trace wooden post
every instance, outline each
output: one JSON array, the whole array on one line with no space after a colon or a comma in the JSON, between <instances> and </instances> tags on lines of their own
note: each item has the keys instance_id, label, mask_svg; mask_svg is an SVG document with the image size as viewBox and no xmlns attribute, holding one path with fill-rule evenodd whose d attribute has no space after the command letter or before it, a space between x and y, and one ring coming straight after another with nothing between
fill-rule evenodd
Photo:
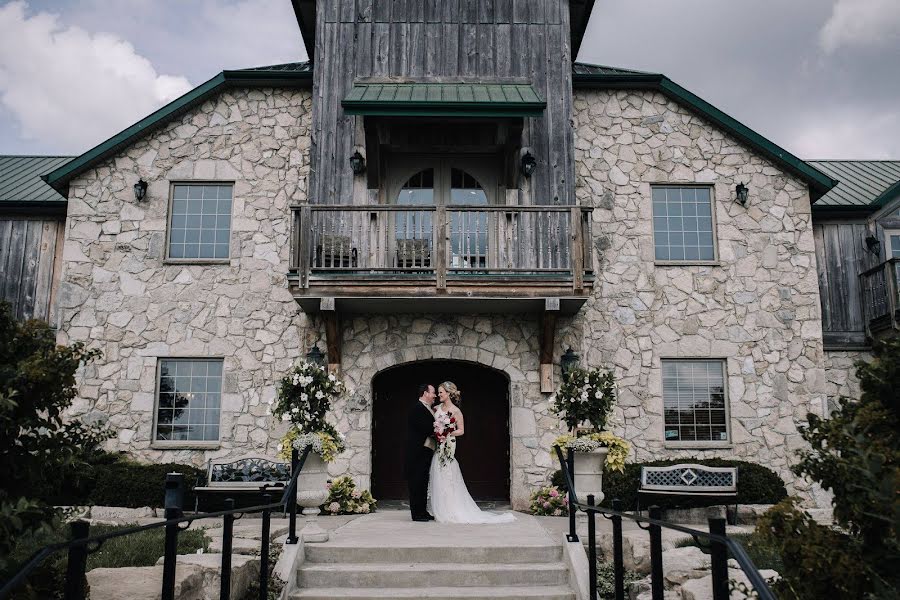
<instances>
[{"instance_id":1,"label":"wooden post","mask_svg":"<svg viewBox=\"0 0 900 600\"><path fill-rule=\"evenodd\" d=\"M546 298L545 303L545 309L541 315L540 344L540 381L542 393L551 393L553 389L553 355L557 315L560 309L560 300L556 298Z\"/></svg>"},{"instance_id":2,"label":"wooden post","mask_svg":"<svg viewBox=\"0 0 900 600\"><path fill-rule=\"evenodd\" d=\"M573 278L573 291L577 294L581 293L583 289L584 265L584 251L581 209L577 206L573 206L570 215L570 223L571 235L570 246L571 266Z\"/></svg>"},{"instance_id":3,"label":"wooden post","mask_svg":"<svg viewBox=\"0 0 900 600\"><path fill-rule=\"evenodd\" d=\"M336 375L340 373L341 362L341 340L338 314L336 310L335 298L331 297L323 297L320 302L320 309L325 323L328 372Z\"/></svg>"},{"instance_id":4,"label":"wooden post","mask_svg":"<svg viewBox=\"0 0 900 600\"><path fill-rule=\"evenodd\" d=\"M304 205L300 210L300 217L297 226L299 231L294 234L298 236L297 257L297 264L300 286L302 288L307 288L309 283L309 268L311 229L313 225L311 218L311 210L309 205Z\"/></svg>"},{"instance_id":5,"label":"wooden post","mask_svg":"<svg viewBox=\"0 0 900 600\"><path fill-rule=\"evenodd\" d=\"M434 235L435 245L435 267L436 285L438 290L442 291L446 290L447 261L447 239L448 235L447 230L448 225L447 220L447 211L445 205L439 205L436 207L435 220L435 231Z\"/></svg>"}]
</instances>

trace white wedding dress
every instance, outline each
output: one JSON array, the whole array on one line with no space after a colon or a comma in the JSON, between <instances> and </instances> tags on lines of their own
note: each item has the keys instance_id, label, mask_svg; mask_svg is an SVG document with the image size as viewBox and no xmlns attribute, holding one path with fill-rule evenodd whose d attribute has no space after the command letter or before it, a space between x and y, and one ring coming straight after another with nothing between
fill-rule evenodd
<instances>
[{"instance_id":1,"label":"white wedding dress","mask_svg":"<svg viewBox=\"0 0 900 600\"><path fill-rule=\"evenodd\" d=\"M476 524L488 524L507 523L516 520L512 512L496 513L481 510L472 498L468 491L460 470L458 462L455 458L442 466L440 459L440 452L436 451L431 463L428 490L428 510L435 517L435 521L441 523ZM451 437L449 443L456 444L456 437Z\"/></svg>"}]
</instances>

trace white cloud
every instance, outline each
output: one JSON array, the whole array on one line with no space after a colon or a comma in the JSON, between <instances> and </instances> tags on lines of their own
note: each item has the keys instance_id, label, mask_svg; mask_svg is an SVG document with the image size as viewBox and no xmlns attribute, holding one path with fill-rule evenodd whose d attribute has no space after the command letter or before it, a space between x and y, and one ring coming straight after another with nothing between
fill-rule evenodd
<instances>
[{"instance_id":1,"label":"white cloud","mask_svg":"<svg viewBox=\"0 0 900 600\"><path fill-rule=\"evenodd\" d=\"M57 16L42 12L28 16L26 2L15 1L0 7L0 104L18 120L23 138L43 140L61 152L80 153L132 124L192 88L186 77L158 74L150 61L137 53L131 44L115 35L106 33L91 33L79 27L64 27Z\"/></svg>"},{"instance_id":2,"label":"white cloud","mask_svg":"<svg viewBox=\"0 0 900 600\"><path fill-rule=\"evenodd\" d=\"M900 38L900 4L897 0L837 0L833 8L832 14L819 33L819 43L828 54L842 47L879 47L896 40Z\"/></svg>"},{"instance_id":3,"label":"white cloud","mask_svg":"<svg viewBox=\"0 0 900 600\"><path fill-rule=\"evenodd\" d=\"M895 134L900 128L900 111L872 112L845 109L827 113L823 112L803 119L784 137L787 141L785 147L797 156L808 159L891 159L896 160L900 155L900 141Z\"/></svg>"}]
</instances>

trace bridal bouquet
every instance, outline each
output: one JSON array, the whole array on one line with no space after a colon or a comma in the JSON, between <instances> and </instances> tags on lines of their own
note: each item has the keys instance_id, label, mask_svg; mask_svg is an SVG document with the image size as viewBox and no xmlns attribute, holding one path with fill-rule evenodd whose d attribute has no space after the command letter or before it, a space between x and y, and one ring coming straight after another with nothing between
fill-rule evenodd
<instances>
[{"instance_id":1,"label":"bridal bouquet","mask_svg":"<svg viewBox=\"0 0 900 600\"><path fill-rule=\"evenodd\" d=\"M455 459L455 454L456 440L448 435L456 429L456 421L454 417L445 412L438 410L435 414L434 430L436 439L439 443L438 454L441 465L445 466Z\"/></svg>"}]
</instances>

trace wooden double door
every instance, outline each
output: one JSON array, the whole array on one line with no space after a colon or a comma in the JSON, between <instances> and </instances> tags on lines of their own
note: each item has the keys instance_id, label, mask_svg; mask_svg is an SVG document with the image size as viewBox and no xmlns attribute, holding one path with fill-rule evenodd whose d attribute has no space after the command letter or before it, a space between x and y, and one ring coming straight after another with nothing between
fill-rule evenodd
<instances>
[{"instance_id":1,"label":"wooden double door","mask_svg":"<svg viewBox=\"0 0 900 600\"><path fill-rule=\"evenodd\" d=\"M408 411L416 405L418 384L429 383L436 387L443 381L454 381L462 392L462 410L465 416L465 434L458 440L456 457L470 493L477 500L508 500L510 483L509 387L506 375L486 367L461 361L436 360L411 363L383 371L374 377L372 492L377 499L407 499L408 491L403 471Z\"/></svg>"}]
</instances>

